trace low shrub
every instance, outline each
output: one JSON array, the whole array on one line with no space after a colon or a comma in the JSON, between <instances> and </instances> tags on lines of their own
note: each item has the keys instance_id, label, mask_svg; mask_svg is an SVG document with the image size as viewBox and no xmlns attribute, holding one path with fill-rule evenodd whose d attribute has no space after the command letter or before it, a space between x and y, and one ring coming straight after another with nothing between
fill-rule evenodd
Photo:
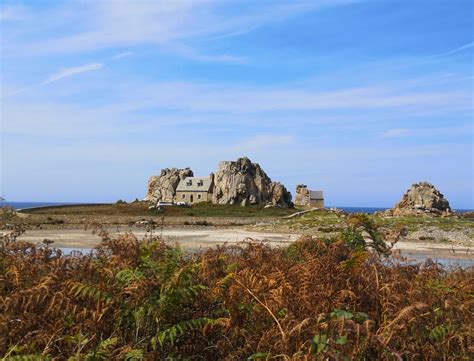
<instances>
[{"instance_id":1,"label":"low shrub","mask_svg":"<svg viewBox=\"0 0 474 361\"><path fill-rule=\"evenodd\" d=\"M395 264L377 252L370 252L355 231L362 223L354 221L352 233L326 241L306 236L286 248L273 248L262 242L250 240L236 246L221 246L192 255L150 236L140 241L130 233L112 239L101 229L96 230L104 241L93 253L66 255L46 244L41 246L15 241L14 236L0 242L0 354L7 360L22 356L29 359L118 360L203 359L207 360L324 359L336 360L353 359L392 360L473 359L474 269L447 270L430 261L420 265Z\"/></svg>"}]
</instances>

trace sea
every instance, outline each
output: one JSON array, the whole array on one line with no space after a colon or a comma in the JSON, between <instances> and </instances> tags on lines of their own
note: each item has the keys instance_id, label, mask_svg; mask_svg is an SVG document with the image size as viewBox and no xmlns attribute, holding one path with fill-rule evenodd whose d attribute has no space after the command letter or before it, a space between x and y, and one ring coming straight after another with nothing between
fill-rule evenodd
<instances>
[{"instance_id":1,"label":"sea","mask_svg":"<svg viewBox=\"0 0 474 361\"><path fill-rule=\"evenodd\" d=\"M0 206L9 206L17 210L22 209L42 207L64 205L74 205L89 204L87 203L82 203L60 202L19 202L1 201ZM359 207L337 206L327 206L327 208L336 208L348 213L365 213L372 214L378 211L384 211L391 207ZM468 209L458 209L457 212L465 212L474 211Z\"/></svg>"},{"instance_id":2,"label":"sea","mask_svg":"<svg viewBox=\"0 0 474 361\"><path fill-rule=\"evenodd\" d=\"M56 202L16 202L2 201L1 203L0 201L0 206L9 206L17 210L22 209L23 209L52 206L63 205L69 205L80 204L82 203L78 203Z\"/></svg>"}]
</instances>

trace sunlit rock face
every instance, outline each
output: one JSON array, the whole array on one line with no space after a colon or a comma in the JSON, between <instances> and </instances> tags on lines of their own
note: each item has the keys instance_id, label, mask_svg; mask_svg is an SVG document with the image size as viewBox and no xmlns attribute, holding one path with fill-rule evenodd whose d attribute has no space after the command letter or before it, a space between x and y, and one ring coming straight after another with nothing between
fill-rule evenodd
<instances>
[{"instance_id":1,"label":"sunlit rock face","mask_svg":"<svg viewBox=\"0 0 474 361\"><path fill-rule=\"evenodd\" d=\"M307 187L306 185L301 184L296 187L295 201L295 205L300 206L310 206L310 191Z\"/></svg>"},{"instance_id":2,"label":"sunlit rock face","mask_svg":"<svg viewBox=\"0 0 474 361\"><path fill-rule=\"evenodd\" d=\"M176 189L180 181L188 177L193 177L193 171L189 168L185 168L181 169L173 168L169 169L167 168L161 170L160 176L153 176L149 177L147 193L145 200L152 202L156 202L161 201L170 202L174 200L176 193Z\"/></svg>"},{"instance_id":3,"label":"sunlit rock face","mask_svg":"<svg viewBox=\"0 0 474 361\"><path fill-rule=\"evenodd\" d=\"M292 207L291 195L281 183L277 182L273 182L257 163L252 163L247 157L237 159L237 161L224 161L220 163L217 171L214 176L213 204L238 204L242 205L255 204L261 204L288 207Z\"/></svg>"}]
</instances>

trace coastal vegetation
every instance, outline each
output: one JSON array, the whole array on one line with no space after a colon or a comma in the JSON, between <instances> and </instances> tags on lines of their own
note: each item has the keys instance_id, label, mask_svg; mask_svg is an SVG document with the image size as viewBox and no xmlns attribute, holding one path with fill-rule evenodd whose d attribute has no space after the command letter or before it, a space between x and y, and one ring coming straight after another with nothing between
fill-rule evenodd
<instances>
[{"instance_id":1,"label":"coastal vegetation","mask_svg":"<svg viewBox=\"0 0 474 361\"><path fill-rule=\"evenodd\" d=\"M422 228L433 227L446 230L457 230L474 229L474 218L461 214L458 216L444 217L422 216L407 216L389 217L378 214L372 214L367 216L372 219L378 226L388 228L406 226L411 231L415 231ZM300 217L282 221L281 223L293 229L306 229L317 228L321 226L333 226L343 228L346 224L347 213L341 212L329 212L325 210L309 212Z\"/></svg>"},{"instance_id":2,"label":"coastal vegetation","mask_svg":"<svg viewBox=\"0 0 474 361\"><path fill-rule=\"evenodd\" d=\"M223 360L331 359L428 360L438 359L469 360L474 356L472 337L474 330L474 269L446 269L429 260L420 265L406 264L391 256L388 244L395 243L404 229L384 234L368 216L352 215L344 231L332 238L303 237L288 247L276 248L251 239L237 246L221 246L197 253L187 253L150 235L140 240L130 233L113 238L99 225L95 230L102 238L102 243L90 254L75 253L67 255L46 241L40 246L16 240L21 230L4 237L0 244L0 353L4 360L114 360L190 359Z\"/></svg>"}]
</instances>

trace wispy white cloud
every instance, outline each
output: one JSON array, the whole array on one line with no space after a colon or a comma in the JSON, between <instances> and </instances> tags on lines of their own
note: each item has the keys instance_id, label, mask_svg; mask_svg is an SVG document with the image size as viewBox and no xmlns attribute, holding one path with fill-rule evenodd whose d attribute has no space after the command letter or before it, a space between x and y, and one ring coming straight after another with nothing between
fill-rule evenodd
<instances>
[{"instance_id":1,"label":"wispy white cloud","mask_svg":"<svg viewBox=\"0 0 474 361\"><path fill-rule=\"evenodd\" d=\"M6 93L2 93L1 98L11 97L34 89L38 87L41 87L60 80L66 78L74 76L83 73L98 70L104 67L104 63L99 63L90 63L75 67L64 68L46 78L42 83L36 84L20 88Z\"/></svg>"},{"instance_id":2,"label":"wispy white cloud","mask_svg":"<svg viewBox=\"0 0 474 361\"><path fill-rule=\"evenodd\" d=\"M89 63L79 66L75 67L65 68L49 76L46 80L41 83L41 85L45 85L62 79L86 72L98 70L104 67L104 63Z\"/></svg>"},{"instance_id":3,"label":"wispy white cloud","mask_svg":"<svg viewBox=\"0 0 474 361\"><path fill-rule=\"evenodd\" d=\"M39 22L44 26L55 29L60 21L67 16L70 22L82 24L80 28L60 35L55 31L43 32L41 39L30 33L23 39L18 37L14 43L5 44L10 56L21 55L67 54L89 52L97 50L148 44L175 51L180 55L199 61L215 62L242 62L241 56L233 54L208 54L184 46L188 40L197 39L209 40L213 37L234 36L246 33L264 25L321 8L342 5L356 2L361 0L326 0L314 1L300 0L287 4L268 2L252 6L244 13L230 10L229 6L236 5L231 2L217 2L209 0L196 0L178 1L159 0L155 1L107 1L89 2L51 8L37 16L29 26L30 29L36 28L35 22ZM73 21L75 13L78 21Z\"/></svg>"},{"instance_id":4,"label":"wispy white cloud","mask_svg":"<svg viewBox=\"0 0 474 361\"><path fill-rule=\"evenodd\" d=\"M449 127L423 128L399 128L389 129L379 134L383 138L393 138L416 137L421 137L444 136L449 136L467 134L470 132L473 132L473 127L469 124L458 126Z\"/></svg>"},{"instance_id":5,"label":"wispy white cloud","mask_svg":"<svg viewBox=\"0 0 474 361\"><path fill-rule=\"evenodd\" d=\"M181 55L189 59L195 60L201 62L207 62L230 63L244 63L248 60L244 57L231 55L229 54L220 54L216 55L208 54L203 54L197 51L193 48L179 43L167 44L166 47L167 49L171 49L175 53Z\"/></svg>"},{"instance_id":6,"label":"wispy white cloud","mask_svg":"<svg viewBox=\"0 0 474 361\"><path fill-rule=\"evenodd\" d=\"M469 43L459 47L447 52L443 53L437 56L446 56L454 54L460 52L464 51L473 47L474 47L474 42L470 42L472 43Z\"/></svg>"},{"instance_id":7,"label":"wispy white cloud","mask_svg":"<svg viewBox=\"0 0 474 361\"><path fill-rule=\"evenodd\" d=\"M383 138L395 138L402 137L413 134L413 130L408 129L404 128L399 128L397 129L390 129L385 131L380 134Z\"/></svg>"},{"instance_id":8,"label":"wispy white cloud","mask_svg":"<svg viewBox=\"0 0 474 361\"><path fill-rule=\"evenodd\" d=\"M269 134L261 134L243 140L242 142L232 148L233 151L238 152L242 154L252 151L258 150L263 148L268 150L269 147L278 146L280 147L286 145L291 144L294 140L294 136L289 135Z\"/></svg>"},{"instance_id":9,"label":"wispy white cloud","mask_svg":"<svg viewBox=\"0 0 474 361\"><path fill-rule=\"evenodd\" d=\"M114 104L114 108L123 111L132 111L152 108L157 109L178 109L197 112L222 111L236 113L298 110L302 111L335 109L339 110L352 109L397 109L401 112L418 112L433 113L445 111L464 111L472 109L471 93L467 91L453 90L413 89L387 84L383 86L370 86L359 88L344 88L326 91L309 87L286 86L277 88L259 87L253 86L249 87L185 82L138 84L127 84L116 88L117 96L120 101L120 105Z\"/></svg>"},{"instance_id":10,"label":"wispy white cloud","mask_svg":"<svg viewBox=\"0 0 474 361\"><path fill-rule=\"evenodd\" d=\"M30 13L26 7L22 6L15 6L9 5L2 8L0 8L0 21L17 21L26 17L30 15Z\"/></svg>"},{"instance_id":11,"label":"wispy white cloud","mask_svg":"<svg viewBox=\"0 0 474 361\"><path fill-rule=\"evenodd\" d=\"M109 58L112 60L116 60L131 56L132 54L132 52L128 51L126 52L122 52L115 55Z\"/></svg>"}]
</instances>

